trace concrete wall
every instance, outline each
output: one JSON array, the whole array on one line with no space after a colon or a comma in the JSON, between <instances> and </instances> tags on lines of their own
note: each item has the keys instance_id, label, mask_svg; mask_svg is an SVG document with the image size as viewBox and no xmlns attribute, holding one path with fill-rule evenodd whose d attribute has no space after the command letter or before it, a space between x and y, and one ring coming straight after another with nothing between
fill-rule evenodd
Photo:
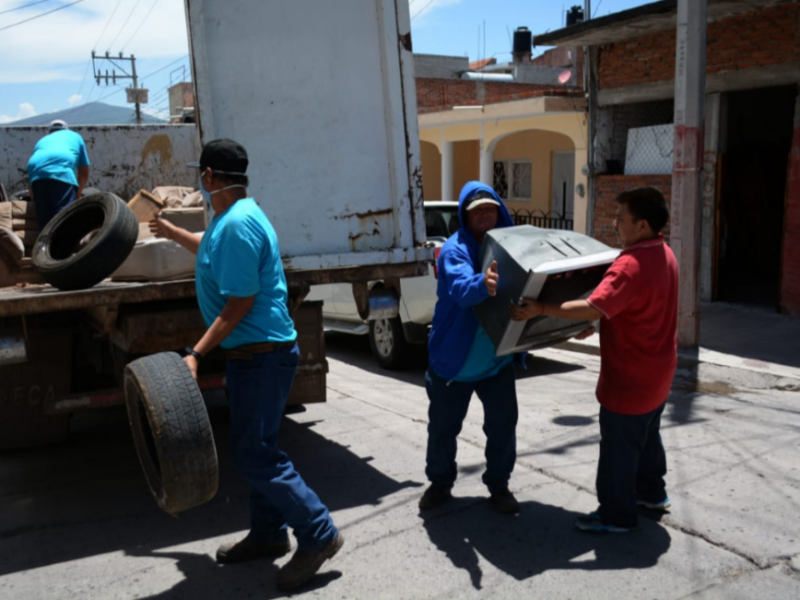
<instances>
[{"instance_id":1,"label":"concrete wall","mask_svg":"<svg viewBox=\"0 0 800 600\"><path fill-rule=\"evenodd\" d=\"M169 88L168 92L169 110L170 117L181 114L181 109L195 106L193 84L188 82L181 82Z\"/></svg>"},{"instance_id":2,"label":"concrete wall","mask_svg":"<svg viewBox=\"0 0 800 600\"><path fill-rule=\"evenodd\" d=\"M469 70L469 62L467 57L419 54L414 54L414 68L416 77L443 79L458 79L463 72Z\"/></svg>"},{"instance_id":3,"label":"concrete wall","mask_svg":"<svg viewBox=\"0 0 800 600\"><path fill-rule=\"evenodd\" d=\"M150 190L160 185L170 185L197 186L197 172L186 167L186 163L198 159L200 152L198 134L195 125L149 125L145 126L86 126L74 128L85 140L91 165L88 186L114 193L127 201L140 189ZM26 188L27 164L35 145L48 131L43 127L0 127L0 179L9 193Z\"/></svg>"}]
</instances>

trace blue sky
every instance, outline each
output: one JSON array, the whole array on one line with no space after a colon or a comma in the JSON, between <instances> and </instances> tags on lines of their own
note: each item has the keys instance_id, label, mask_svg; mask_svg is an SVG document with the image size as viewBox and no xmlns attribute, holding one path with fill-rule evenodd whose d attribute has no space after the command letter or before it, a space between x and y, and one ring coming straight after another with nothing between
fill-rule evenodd
<instances>
[{"instance_id":1,"label":"blue sky","mask_svg":"<svg viewBox=\"0 0 800 600\"><path fill-rule=\"evenodd\" d=\"M125 106L124 86L97 86L92 78L91 51L132 54L137 56L137 71L150 92L149 112L166 111L166 88L172 83L190 78L183 0L82 0L69 7L76 0L0 0L0 102L0 123L62 109L97 100ZM494 56L501 62L510 59L510 34L517 26L526 26L536 34L563 26L563 10L583 2L540 0L409 0L414 52L466 56L471 60ZM593 0L595 17L648 3L634 0ZM61 7L66 8L26 23L14 24ZM326 0L343 4L352 0ZM233 5L242 0L226 0Z\"/></svg>"}]
</instances>

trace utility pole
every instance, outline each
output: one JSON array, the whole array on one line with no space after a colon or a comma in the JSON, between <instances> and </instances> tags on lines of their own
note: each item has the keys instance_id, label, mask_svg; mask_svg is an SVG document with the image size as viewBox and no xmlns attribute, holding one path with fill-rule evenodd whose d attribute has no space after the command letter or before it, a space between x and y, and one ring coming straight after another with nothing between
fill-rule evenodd
<instances>
[{"instance_id":1,"label":"utility pole","mask_svg":"<svg viewBox=\"0 0 800 600\"><path fill-rule=\"evenodd\" d=\"M699 342L700 310L699 295L699 274L703 152L704 136L707 0L678 0L674 119L674 142L670 244L676 256L679 272L678 323L678 343L680 347L696 347Z\"/></svg>"},{"instance_id":2,"label":"utility pole","mask_svg":"<svg viewBox=\"0 0 800 600\"><path fill-rule=\"evenodd\" d=\"M110 80L115 85L118 80L128 79L132 80L132 87L126 88L127 96L127 102L135 104L136 123L141 126L141 104L146 104L148 101L148 89L138 87L138 80L136 72L135 56L124 57L121 51L117 57L111 57L108 51L102 56L97 56L94 50L92 54L94 77L99 86L104 79L107 86ZM99 61L109 61L116 69L112 69L111 73L106 69L104 74L97 66ZM124 68L118 64L124 61L128 61L130 66L128 68Z\"/></svg>"}]
</instances>

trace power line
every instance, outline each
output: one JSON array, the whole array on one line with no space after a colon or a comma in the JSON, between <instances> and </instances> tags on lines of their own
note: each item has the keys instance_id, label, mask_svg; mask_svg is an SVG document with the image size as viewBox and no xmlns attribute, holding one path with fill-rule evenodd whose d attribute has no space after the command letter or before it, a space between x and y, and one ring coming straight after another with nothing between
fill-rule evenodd
<instances>
[{"instance_id":1,"label":"power line","mask_svg":"<svg viewBox=\"0 0 800 600\"><path fill-rule=\"evenodd\" d=\"M138 6L141 2L141 0L137 0L134 5L125 21L115 37L112 42L108 44L109 51L111 48L118 39L124 30L127 26L134 12Z\"/></svg>"},{"instance_id":2,"label":"power line","mask_svg":"<svg viewBox=\"0 0 800 600\"><path fill-rule=\"evenodd\" d=\"M6 10L0 12L0 15L16 11L23 9L46 2L50 1L52 0L37 0L37 1L22 5L15 8L10 9Z\"/></svg>"},{"instance_id":3,"label":"power line","mask_svg":"<svg viewBox=\"0 0 800 600\"><path fill-rule=\"evenodd\" d=\"M155 0L147 13L144 18L134 32L122 46L120 51L123 51L138 33L149 17L160 0Z\"/></svg>"},{"instance_id":4,"label":"power line","mask_svg":"<svg viewBox=\"0 0 800 600\"><path fill-rule=\"evenodd\" d=\"M46 12L39 14L29 18L22 21L17 22L7 26L0 28L0 32L17 26L37 19L80 3L85 0L74 0L74 1Z\"/></svg>"},{"instance_id":5,"label":"power line","mask_svg":"<svg viewBox=\"0 0 800 600\"><path fill-rule=\"evenodd\" d=\"M148 78L160 72L181 61L188 58L188 54L187 54L166 65L151 73L141 78L140 81L143 81Z\"/></svg>"},{"instance_id":6,"label":"power line","mask_svg":"<svg viewBox=\"0 0 800 600\"><path fill-rule=\"evenodd\" d=\"M436 0L430 0L426 5L411 17L410 21L412 21L422 14L423 13L430 7L434 4Z\"/></svg>"},{"instance_id":7,"label":"power line","mask_svg":"<svg viewBox=\"0 0 800 600\"><path fill-rule=\"evenodd\" d=\"M98 47L99 43L105 34L119 7L122 1L123 0L118 0L115 6L100 35L97 39L93 47L93 51ZM81 96L88 72L89 68L92 64L91 58L87 63L77 94L79 96ZM91 96L90 92L89 96Z\"/></svg>"},{"instance_id":8,"label":"power line","mask_svg":"<svg viewBox=\"0 0 800 600\"><path fill-rule=\"evenodd\" d=\"M92 50L96 50L98 47L100 42L105 34L119 7L122 1L123 0L118 0L118 1L113 10L100 35L94 45Z\"/></svg>"}]
</instances>

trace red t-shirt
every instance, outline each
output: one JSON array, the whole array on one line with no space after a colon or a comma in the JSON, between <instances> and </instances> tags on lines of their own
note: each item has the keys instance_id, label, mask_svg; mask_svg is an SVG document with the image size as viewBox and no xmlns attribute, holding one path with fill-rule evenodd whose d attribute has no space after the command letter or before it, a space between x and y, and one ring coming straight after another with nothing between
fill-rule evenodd
<instances>
[{"instance_id":1,"label":"red t-shirt","mask_svg":"<svg viewBox=\"0 0 800 600\"><path fill-rule=\"evenodd\" d=\"M678 267L672 250L664 243L663 236L643 241L626 248L609 268L600 284L588 299L589 303L603 314L600 330L601 366L596 395L601 405L612 412L635 415L648 413L659 407L668 397L677 362L677 331Z\"/></svg>"}]
</instances>

